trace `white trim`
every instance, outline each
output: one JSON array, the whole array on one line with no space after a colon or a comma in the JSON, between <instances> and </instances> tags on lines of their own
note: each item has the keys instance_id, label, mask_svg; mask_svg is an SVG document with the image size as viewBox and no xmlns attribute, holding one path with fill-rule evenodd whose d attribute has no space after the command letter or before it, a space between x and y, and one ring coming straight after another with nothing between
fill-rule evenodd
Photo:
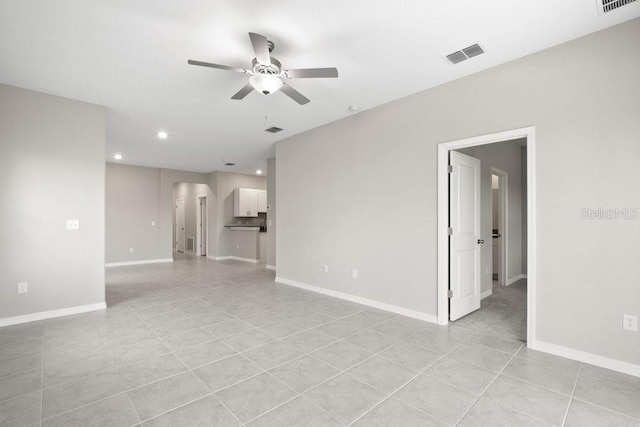
<instances>
[{"instance_id":1,"label":"white trim","mask_svg":"<svg viewBox=\"0 0 640 427\"><path fill-rule=\"evenodd\" d=\"M508 189L508 173L494 167L491 167L491 174L497 175L499 180L499 187L500 201L498 209L501 211L499 217L498 229L501 236L501 241L499 255L499 260L498 285L506 286L506 279L508 276L509 254L508 245L508 237L509 233L508 224L509 213L508 204L509 200Z\"/></svg>"},{"instance_id":2,"label":"white trim","mask_svg":"<svg viewBox=\"0 0 640 427\"><path fill-rule=\"evenodd\" d=\"M254 259L238 257L234 256L230 256L210 257L208 256L207 258L217 261L226 260L234 260L252 263L258 263L261 261L258 259Z\"/></svg>"},{"instance_id":3,"label":"white trim","mask_svg":"<svg viewBox=\"0 0 640 427\"><path fill-rule=\"evenodd\" d=\"M522 279L526 278L526 275L520 274L508 280L505 284L505 286L509 286L514 283Z\"/></svg>"},{"instance_id":4,"label":"white trim","mask_svg":"<svg viewBox=\"0 0 640 427\"><path fill-rule=\"evenodd\" d=\"M486 291L481 293L481 300L486 298L492 295L492 289L490 289Z\"/></svg>"},{"instance_id":5,"label":"white trim","mask_svg":"<svg viewBox=\"0 0 640 427\"><path fill-rule=\"evenodd\" d=\"M185 201L184 197L179 199L175 199L174 217L174 221L173 225L175 234L175 250L182 253L186 252L186 210ZM184 232L184 240L182 243L182 252L180 249L180 242L178 241L177 222L177 213L179 202L182 202L183 211L184 219L183 217L185 223L183 225L185 229Z\"/></svg>"},{"instance_id":6,"label":"white trim","mask_svg":"<svg viewBox=\"0 0 640 427\"><path fill-rule=\"evenodd\" d=\"M575 360L619 372L638 377L640 377L640 365L622 361L595 354L537 340L537 350L559 356Z\"/></svg>"},{"instance_id":7,"label":"white trim","mask_svg":"<svg viewBox=\"0 0 640 427\"><path fill-rule=\"evenodd\" d=\"M196 239L194 243L194 252L199 256L203 256L201 247L205 246L205 252L204 256L208 254L209 233L208 220L208 212L209 208L207 196L205 193L200 195L196 196ZM205 199L205 218L201 220L201 207L200 205L201 199ZM202 225L203 223L205 230L205 241L203 246L202 242L201 243L202 237Z\"/></svg>"},{"instance_id":8,"label":"white trim","mask_svg":"<svg viewBox=\"0 0 640 427\"><path fill-rule=\"evenodd\" d=\"M275 271L276 270L276 266L267 264L266 267L267 270L271 270Z\"/></svg>"},{"instance_id":9,"label":"white trim","mask_svg":"<svg viewBox=\"0 0 640 427\"><path fill-rule=\"evenodd\" d=\"M535 126L528 127L438 144L438 295L437 300L438 324L444 325L448 324L449 303L448 299L449 277L448 273L449 259L448 218L448 171L447 171L449 151L462 148L507 141L523 138L527 138L527 173L528 261L527 324L527 344L529 348L536 349L535 331L536 303L535 297L536 291L536 189L535 172L536 163L535 154Z\"/></svg>"},{"instance_id":10,"label":"white trim","mask_svg":"<svg viewBox=\"0 0 640 427\"><path fill-rule=\"evenodd\" d=\"M26 315L17 316L0 319L0 327L25 323L47 319L83 313L105 309L107 308L106 302L91 304L90 305L78 306L60 309L34 313Z\"/></svg>"},{"instance_id":11,"label":"white trim","mask_svg":"<svg viewBox=\"0 0 640 427\"><path fill-rule=\"evenodd\" d=\"M348 301L372 307L397 314L433 323L437 323L437 317L433 315L397 306L376 301L361 297L307 284L280 277L275 277L276 282L329 296Z\"/></svg>"},{"instance_id":12,"label":"white trim","mask_svg":"<svg viewBox=\"0 0 640 427\"><path fill-rule=\"evenodd\" d=\"M121 262L107 263L106 262L105 267L112 267L125 266L138 265L149 264L169 262L174 262L173 258L168 258L166 259L155 259L143 260L133 261Z\"/></svg>"}]
</instances>

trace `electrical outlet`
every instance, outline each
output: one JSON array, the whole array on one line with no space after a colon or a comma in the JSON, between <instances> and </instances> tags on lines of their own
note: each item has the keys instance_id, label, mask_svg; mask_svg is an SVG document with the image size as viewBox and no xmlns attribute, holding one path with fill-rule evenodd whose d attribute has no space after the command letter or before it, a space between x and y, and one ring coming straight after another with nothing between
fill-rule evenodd
<instances>
[{"instance_id":1,"label":"electrical outlet","mask_svg":"<svg viewBox=\"0 0 640 427\"><path fill-rule=\"evenodd\" d=\"M328 265L324 265L323 267L323 271L326 273L330 272L329 271L329 267Z\"/></svg>"},{"instance_id":2,"label":"electrical outlet","mask_svg":"<svg viewBox=\"0 0 640 427\"><path fill-rule=\"evenodd\" d=\"M26 282L19 282L18 285L18 293L27 293L28 291L28 283Z\"/></svg>"},{"instance_id":3,"label":"electrical outlet","mask_svg":"<svg viewBox=\"0 0 640 427\"><path fill-rule=\"evenodd\" d=\"M236 246L236 249L239 249L240 247L240 246L238 243Z\"/></svg>"},{"instance_id":4,"label":"electrical outlet","mask_svg":"<svg viewBox=\"0 0 640 427\"><path fill-rule=\"evenodd\" d=\"M129 250L130 253L133 253L134 252L134 248L132 246Z\"/></svg>"},{"instance_id":5,"label":"electrical outlet","mask_svg":"<svg viewBox=\"0 0 640 427\"><path fill-rule=\"evenodd\" d=\"M151 221L152 228L153 227L157 226L156 225L156 221Z\"/></svg>"},{"instance_id":6,"label":"electrical outlet","mask_svg":"<svg viewBox=\"0 0 640 427\"><path fill-rule=\"evenodd\" d=\"M637 332L638 330L638 317L634 315L627 314L623 314L623 329L626 330Z\"/></svg>"},{"instance_id":7,"label":"electrical outlet","mask_svg":"<svg viewBox=\"0 0 640 427\"><path fill-rule=\"evenodd\" d=\"M352 269L351 275L352 277L352 279L357 279L357 269Z\"/></svg>"},{"instance_id":8,"label":"electrical outlet","mask_svg":"<svg viewBox=\"0 0 640 427\"><path fill-rule=\"evenodd\" d=\"M67 220L66 223L66 229L69 230L79 230L79 220Z\"/></svg>"}]
</instances>

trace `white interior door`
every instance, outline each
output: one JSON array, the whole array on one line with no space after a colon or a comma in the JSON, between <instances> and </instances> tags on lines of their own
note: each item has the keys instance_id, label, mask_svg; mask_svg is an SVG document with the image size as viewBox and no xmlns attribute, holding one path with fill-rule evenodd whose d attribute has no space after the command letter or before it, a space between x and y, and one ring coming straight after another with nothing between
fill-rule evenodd
<instances>
[{"instance_id":1,"label":"white interior door","mask_svg":"<svg viewBox=\"0 0 640 427\"><path fill-rule=\"evenodd\" d=\"M184 200L179 198L176 202L176 250L179 252L185 252L185 217Z\"/></svg>"},{"instance_id":2,"label":"white interior door","mask_svg":"<svg viewBox=\"0 0 640 427\"><path fill-rule=\"evenodd\" d=\"M449 193L450 255L450 281L449 285L450 293L450 320L456 320L480 308L481 292L481 273L480 244L484 243L480 236L480 171L481 165L478 159L451 150L450 155Z\"/></svg>"}]
</instances>

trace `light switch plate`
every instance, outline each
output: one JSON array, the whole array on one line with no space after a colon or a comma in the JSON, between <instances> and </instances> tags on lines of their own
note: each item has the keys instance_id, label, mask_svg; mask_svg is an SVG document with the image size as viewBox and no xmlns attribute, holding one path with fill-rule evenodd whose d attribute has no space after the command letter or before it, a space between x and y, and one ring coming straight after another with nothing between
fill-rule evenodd
<instances>
[{"instance_id":1,"label":"light switch plate","mask_svg":"<svg viewBox=\"0 0 640 427\"><path fill-rule=\"evenodd\" d=\"M67 220L66 223L66 229L69 230L79 230L79 220Z\"/></svg>"}]
</instances>

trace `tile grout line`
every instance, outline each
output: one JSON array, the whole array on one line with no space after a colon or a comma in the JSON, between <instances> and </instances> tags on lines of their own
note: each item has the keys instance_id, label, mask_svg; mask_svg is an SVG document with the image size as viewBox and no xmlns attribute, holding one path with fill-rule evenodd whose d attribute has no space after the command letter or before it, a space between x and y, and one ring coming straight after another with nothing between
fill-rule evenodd
<instances>
[{"instance_id":1,"label":"tile grout line","mask_svg":"<svg viewBox=\"0 0 640 427\"><path fill-rule=\"evenodd\" d=\"M581 374L583 364L581 363L578 370L571 394L569 397L569 402L565 411L565 412L561 426L564 427L566 422L571 405L572 404L576 388L580 377L580 372Z\"/></svg>"},{"instance_id":2,"label":"tile grout line","mask_svg":"<svg viewBox=\"0 0 640 427\"><path fill-rule=\"evenodd\" d=\"M320 332L336 340L309 352L303 350L303 354L298 357L282 363L271 368L266 372L273 376L269 371L304 357L309 357L326 365L335 369L337 373L312 387L304 390L305 394L314 389L343 374L376 390L386 395L387 393L380 390L367 383L360 380L347 373L347 371L377 356L381 353L396 345L414 335L423 331L422 329L411 334L397 342L395 342L374 353L353 344L344 341L345 339L358 334L364 331L369 330L378 325L386 322L396 317L396 316L381 321L371 326L341 338L337 338L321 331ZM312 354L318 351L328 347L339 342L343 342L347 344L371 353L370 356L351 366L346 369L340 369L332 365L313 356ZM294 390L298 395L258 416L247 422L251 422L284 405L297 397L301 397L305 398L304 394ZM320 406L314 399L306 397L314 403L314 405L332 418L337 420L335 416ZM412 369L400 364L397 364L407 369ZM275 379L284 384L281 380L274 376ZM300 332L301 333L315 328L316 327ZM383 335L394 338L386 334ZM286 384L284 385L291 388ZM324 325L324 323L318 326ZM391 361L391 363L396 363Z\"/></svg>"},{"instance_id":3,"label":"tile grout line","mask_svg":"<svg viewBox=\"0 0 640 427\"><path fill-rule=\"evenodd\" d=\"M491 383L485 389L479 398L482 398L486 392L495 381L502 375L507 377L524 383L534 387L540 388L547 391L560 395L564 397L568 397L568 396L542 386L517 378L508 375L501 372L504 371L515 357L517 357L517 351L501 371ZM547 422L538 418L538 417L525 413L520 410L496 401L490 398L486 397L485 398L501 406L511 410L527 417L535 420L547 425L552 425ZM464 417L459 420L460 423L464 418ZM477 401L471 406L474 407Z\"/></svg>"},{"instance_id":4,"label":"tile grout line","mask_svg":"<svg viewBox=\"0 0 640 427\"><path fill-rule=\"evenodd\" d=\"M129 403L133 409L134 413L135 413L139 423L141 424L142 422L140 415L129 395L127 391L123 393L126 394ZM119 373L119 368L116 364L114 359L109 351L107 351L107 354L113 365Z\"/></svg>"},{"instance_id":5,"label":"tile grout line","mask_svg":"<svg viewBox=\"0 0 640 427\"><path fill-rule=\"evenodd\" d=\"M574 400L582 403L587 405L594 406L598 408L602 409L608 412L612 412L613 413L624 417L629 418L635 422L636 421L640 422L640 416L636 417L628 415L612 409L602 406L598 404L586 401L580 398L575 398L575 397L571 400L573 401Z\"/></svg>"},{"instance_id":6,"label":"tile grout line","mask_svg":"<svg viewBox=\"0 0 640 427\"><path fill-rule=\"evenodd\" d=\"M441 421L434 416L423 411L393 396L397 393L397 392L423 374L450 353L457 348L463 343L471 337L461 341L456 345L436 359L434 362L421 370L419 370L417 374L398 387L392 392L388 393L387 397L368 410L355 420L350 423L351 425L379 406L386 401L391 398L395 399L417 411L439 421ZM404 338L401 342L403 342L423 331L418 331ZM413 369L399 363L390 361L411 370ZM374 389L379 390L378 389L372 386ZM475 335L475 331L472 335ZM460 388L455 386L453 387Z\"/></svg>"},{"instance_id":7,"label":"tile grout line","mask_svg":"<svg viewBox=\"0 0 640 427\"><path fill-rule=\"evenodd\" d=\"M511 362L515 358L517 353L522 347L522 346L516 350L509 360L501 370L485 388L480 394L474 402L456 422L456 426L467 416L472 409L479 401L484 395L500 376Z\"/></svg>"}]
</instances>

